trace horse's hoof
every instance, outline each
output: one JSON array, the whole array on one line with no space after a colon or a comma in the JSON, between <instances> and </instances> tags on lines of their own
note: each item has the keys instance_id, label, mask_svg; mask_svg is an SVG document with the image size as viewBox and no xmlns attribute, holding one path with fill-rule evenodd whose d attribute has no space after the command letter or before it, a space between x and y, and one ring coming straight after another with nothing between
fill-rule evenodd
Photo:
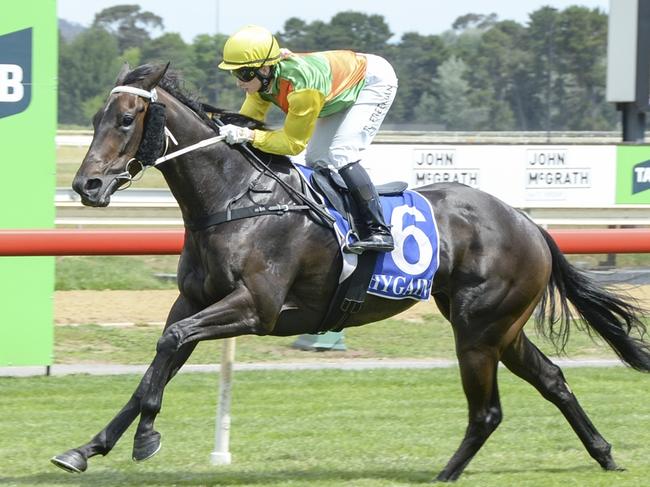
<instances>
[{"instance_id":1,"label":"horse's hoof","mask_svg":"<svg viewBox=\"0 0 650 487\"><path fill-rule=\"evenodd\" d=\"M625 471L625 468L619 467L616 463L611 455L607 455L605 458L598 460L602 468L607 471L619 471L617 472Z\"/></svg>"},{"instance_id":2,"label":"horse's hoof","mask_svg":"<svg viewBox=\"0 0 650 487\"><path fill-rule=\"evenodd\" d=\"M160 433L153 431L152 433L145 436L137 436L134 440L133 452L132 457L134 461L139 462L147 460L156 454L161 449L161 437Z\"/></svg>"},{"instance_id":3,"label":"horse's hoof","mask_svg":"<svg viewBox=\"0 0 650 487\"><path fill-rule=\"evenodd\" d=\"M623 467L618 466L613 460L611 462L607 462L606 464L601 465L603 469L607 471L622 472L626 471L627 470Z\"/></svg>"},{"instance_id":4,"label":"horse's hoof","mask_svg":"<svg viewBox=\"0 0 650 487\"><path fill-rule=\"evenodd\" d=\"M87 468L87 459L77 450L73 449L51 458L51 462L55 465L64 470L71 473L83 473Z\"/></svg>"}]
</instances>

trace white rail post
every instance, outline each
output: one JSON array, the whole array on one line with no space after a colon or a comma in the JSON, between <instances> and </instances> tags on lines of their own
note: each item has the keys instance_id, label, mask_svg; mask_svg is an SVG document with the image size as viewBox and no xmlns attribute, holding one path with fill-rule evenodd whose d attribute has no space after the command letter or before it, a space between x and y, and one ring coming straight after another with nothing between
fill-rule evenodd
<instances>
[{"instance_id":1,"label":"white rail post","mask_svg":"<svg viewBox=\"0 0 650 487\"><path fill-rule=\"evenodd\" d=\"M230 413L232 382L232 371L235 354L235 347L236 339L234 337L224 339L220 372L220 381L216 420L215 429L215 445L214 450L211 454L211 465L226 465L231 464L231 455L229 448L231 417Z\"/></svg>"}]
</instances>

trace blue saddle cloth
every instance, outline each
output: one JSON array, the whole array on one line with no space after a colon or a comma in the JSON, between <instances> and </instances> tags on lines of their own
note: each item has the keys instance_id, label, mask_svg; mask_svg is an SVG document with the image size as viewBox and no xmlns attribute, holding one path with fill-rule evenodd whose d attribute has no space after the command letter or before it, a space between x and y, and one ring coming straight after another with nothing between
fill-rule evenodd
<instances>
[{"instance_id":1,"label":"blue saddle cloth","mask_svg":"<svg viewBox=\"0 0 650 487\"><path fill-rule=\"evenodd\" d=\"M417 192L406 190L402 194L380 197L385 220L390 225L396 248L391 253L379 253L367 293L391 299L404 299L429 300L433 279L439 264L439 237L434 213L429 201ZM350 226L347 220L331 206L327 198L322 196L330 214L336 219L335 228L342 250L350 236ZM356 254L345 254L341 281L350 275L356 264ZM301 165L296 164L308 183L311 181L312 169Z\"/></svg>"}]
</instances>

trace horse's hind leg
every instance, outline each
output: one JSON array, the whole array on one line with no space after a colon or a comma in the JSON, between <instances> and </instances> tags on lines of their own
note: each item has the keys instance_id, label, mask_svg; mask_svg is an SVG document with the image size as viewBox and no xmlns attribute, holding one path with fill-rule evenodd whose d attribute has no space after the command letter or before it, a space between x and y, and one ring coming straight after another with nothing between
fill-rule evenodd
<instances>
[{"instance_id":1,"label":"horse's hind leg","mask_svg":"<svg viewBox=\"0 0 650 487\"><path fill-rule=\"evenodd\" d=\"M502 421L502 413L497 384L497 368L501 353L517 335L532 313L542 293L544 274L540 272L539 282L524 279L526 283L512 282L496 277L481 280L478 285L471 285L457 291L447 305L442 296L437 301L444 313L450 315L455 334L456 348L464 391L468 402L469 414L468 426L459 448L436 479L440 481L456 480L470 461Z\"/></svg>"},{"instance_id":2,"label":"horse's hind leg","mask_svg":"<svg viewBox=\"0 0 650 487\"><path fill-rule=\"evenodd\" d=\"M502 416L496 377L498 360L493 350L476 348L458 352L458 356L463 387L468 401L469 411L469 422L461 444L446 466L437 477L437 481L452 481L457 479L470 461L501 422Z\"/></svg>"},{"instance_id":3,"label":"horse's hind leg","mask_svg":"<svg viewBox=\"0 0 650 487\"><path fill-rule=\"evenodd\" d=\"M546 399L554 404L563 414L584 445L591 456L606 470L620 470L614 461L611 452L611 446L597 430L579 404L575 396L568 386L560 368L554 364L521 332L513 343L504 352L502 356L503 363L515 374L533 385L542 395Z\"/></svg>"}]
</instances>

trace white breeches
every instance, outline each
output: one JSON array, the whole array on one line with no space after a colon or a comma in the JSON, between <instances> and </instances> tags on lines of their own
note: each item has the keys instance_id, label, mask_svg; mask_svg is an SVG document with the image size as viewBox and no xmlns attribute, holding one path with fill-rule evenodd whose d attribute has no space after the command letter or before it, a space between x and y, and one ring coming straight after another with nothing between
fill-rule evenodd
<instances>
[{"instance_id":1,"label":"white breeches","mask_svg":"<svg viewBox=\"0 0 650 487\"><path fill-rule=\"evenodd\" d=\"M367 67L365 85L361 91L355 104L343 112L336 113L330 116L318 119L314 133L308 144L304 155L306 165L311 166L331 166L338 169L349 163L362 159L363 153L370 145L394 100L398 83L395 73L391 65L384 59L376 55L364 54L367 58Z\"/></svg>"}]
</instances>

